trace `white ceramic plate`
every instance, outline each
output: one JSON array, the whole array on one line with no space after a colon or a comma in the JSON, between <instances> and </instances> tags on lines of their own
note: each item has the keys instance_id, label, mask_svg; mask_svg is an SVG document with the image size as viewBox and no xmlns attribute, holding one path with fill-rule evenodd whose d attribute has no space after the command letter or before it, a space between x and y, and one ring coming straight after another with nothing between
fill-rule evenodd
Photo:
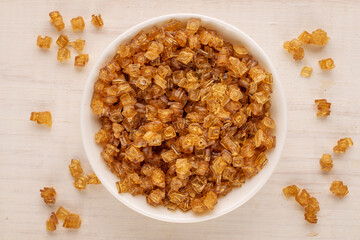
<instances>
[{"instance_id":1,"label":"white ceramic plate","mask_svg":"<svg viewBox=\"0 0 360 240\"><path fill-rule=\"evenodd\" d=\"M286 102L283 90L277 73L273 65L268 57L258 44L247 35L235 27L229 24L214 18L195 14L172 14L154 18L141 23L131 28L119 36L109 45L98 59L91 72L87 80L83 95L81 107L81 131L83 143L87 156L95 173L109 192L121 202L130 208L146 216L163 221L183 223L198 222L215 218L225 214L237 208L243 204L256 194L267 181L273 172L279 160L285 142L287 126L287 119ZM118 194L115 183L118 179L107 168L100 156L102 148L95 143L94 138L95 133L100 129L100 124L97 116L92 113L90 106L93 90L93 86L98 77L98 73L100 69L107 61L113 57L119 45L128 41L142 29L146 29L154 25L159 25L173 18L185 21L191 17L200 18L202 21L202 26L218 31L221 36L234 44L240 44L246 46L250 53L259 61L260 65L272 73L274 81L274 87L271 101L272 105L271 112L272 116L276 123L275 133L277 140L276 147L272 151L267 153L268 159L268 163L260 173L245 183L241 188L235 189L225 197L220 198L214 210L202 215L197 215L191 212L184 213L180 211L173 212L169 211L164 207L153 207L147 204L144 196L138 196L134 197L129 194Z\"/></svg>"}]
</instances>

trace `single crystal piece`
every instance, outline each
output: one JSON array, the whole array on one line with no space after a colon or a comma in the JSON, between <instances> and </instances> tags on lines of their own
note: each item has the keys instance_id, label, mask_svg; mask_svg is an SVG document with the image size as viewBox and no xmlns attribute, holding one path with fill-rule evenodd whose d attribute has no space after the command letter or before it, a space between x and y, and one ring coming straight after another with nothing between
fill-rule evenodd
<instances>
[{"instance_id":1,"label":"single crystal piece","mask_svg":"<svg viewBox=\"0 0 360 240\"><path fill-rule=\"evenodd\" d=\"M187 34L191 35L196 33L198 30L200 26L201 22L201 20L197 18L191 18L187 21L187 25L186 30Z\"/></svg>"},{"instance_id":2,"label":"single crystal piece","mask_svg":"<svg viewBox=\"0 0 360 240\"><path fill-rule=\"evenodd\" d=\"M80 190L85 189L87 184L87 178L83 176L78 176L80 177L76 177L73 184L75 188L79 189Z\"/></svg>"},{"instance_id":3,"label":"single crystal piece","mask_svg":"<svg viewBox=\"0 0 360 240\"><path fill-rule=\"evenodd\" d=\"M176 32L175 35L175 39L181 47L185 47L185 46L187 42L187 36L185 32L186 31L180 30Z\"/></svg>"},{"instance_id":4,"label":"single crystal piece","mask_svg":"<svg viewBox=\"0 0 360 240\"><path fill-rule=\"evenodd\" d=\"M147 197L147 202L151 205L156 206L161 204L162 202L162 200L165 196L165 192L160 190L161 189L155 189L154 191L153 189Z\"/></svg>"},{"instance_id":5,"label":"single crystal piece","mask_svg":"<svg viewBox=\"0 0 360 240\"><path fill-rule=\"evenodd\" d=\"M52 41L52 38L48 36L45 36L43 39L40 34L39 36L38 34L37 41L37 46L40 48L45 49L49 49Z\"/></svg>"},{"instance_id":6,"label":"single crystal piece","mask_svg":"<svg viewBox=\"0 0 360 240\"><path fill-rule=\"evenodd\" d=\"M58 224L58 220L54 212L53 211L49 218L46 222L46 227L48 231L52 231L51 232L56 230L56 225Z\"/></svg>"},{"instance_id":7,"label":"single crystal piece","mask_svg":"<svg viewBox=\"0 0 360 240\"><path fill-rule=\"evenodd\" d=\"M311 76L313 69L310 67L305 67L307 66L303 67L300 74L301 76L309 78Z\"/></svg>"},{"instance_id":8,"label":"single crystal piece","mask_svg":"<svg viewBox=\"0 0 360 240\"><path fill-rule=\"evenodd\" d=\"M122 114L125 118L129 119L133 119L136 116L137 112L134 106L124 106L123 109Z\"/></svg>"},{"instance_id":9,"label":"single crystal piece","mask_svg":"<svg viewBox=\"0 0 360 240\"><path fill-rule=\"evenodd\" d=\"M158 109L158 117L160 121L164 123L169 122L172 120L173 111L170 109Z\"/></svg>"},{"instance_id":10,"label":"single crystal piece","mask_svg":"<svg viewBox=\"0 0 360 240\"><path fill-rule=\"evenodd\" d=\"M295 200L302 206L304 207L305 206L309 203L310 199L310 195L305 189L301 189L303 190L296 196L295 195Z\"/></svg>"},{"instance_id":11,"label":"single crystal piece","mask_svg":"<svg viewBox=\"0 0 360 240\"><path fill-rule=\"evenodd\" d=\"M169 126L165 128L163 133L165 141L166 140L168 140L172 138L176 137L176 133L174 128L171 126Z\"/></svg>"},{"instance_id":12,"label":"single crystal piece","mask_svg":"<svg viewBox=\"0 0 360 240\"><path fill-rule=\"evenodd\" d=\"M101 17L101 14L96 15L92 14L92 19L91 21L94 26L98 28L100 28L104 25L103 21Z\"/></svg>"},{"instance_id":13,"label":"single crystal piece","mask_svg":"<svg viewBox=\"0 0 360 240\"><path fill-rule=\"evenodd\" d=\"M78 17L71 19L72 30L75 32L76 31L83 31L83 30L85 27L85 23L83 17L79 16Z\"/></svg>"},{"instance_id":14,"label":"single crystal piece","mask_svg":"<svg viewBox=\"0 0 360 240\"><path fill-rule=\"evenodd\" d=\"M215 206L217 203L217 194L212 191L210 191L206 193L204 200L204 204L209 210L213 210Z\"/></svg>"},{"instance_id":15,"label":"single crystal piece","mask_svg":"<svg viewBox=\"0 0 360 240\"><path fill-rule=\"evenodd\" d=\"M160 169L154 169L151 173L151 178L153 185L157 186L161 188L164 188L165 186L165 173Z\"/></svg>"},{"instance_id":16,"label":"single crystal piece","mask_svg":"<svg viewBox=\"0 0 360 240\"><path fill-rule=\"evenodd\" d=\"M189 162L187 158L180 158L176 160L176 172L177 176L183 179L187 178L190 174L191 173L190 171L192 167L192 166Z\"/></svg>"},{"instance_id":17,"label":"single crystal piece","mask_svg":"<svg viewBox=\"0 0 360 240\"><path fill-rule=\"evenodd\" d=\"M76 56L75 59L74 66L79 67L84 67L89 60L89 55L87 54L80 54Z\"/></svg>"},{"instance_id":18,"label":"single crystal piece","mask_svg":"<svg viewBox=\"0 0 360 240\"><path fill-rule=\"evenodd\" d=\"M350 146L353 146L353 142L351 138L347 137L347 138L340 139L337 143L337 144L338 145L334 146L333 151L336 153L345 153L347 149L348 150Z\"/></svg>"},{"instance_id":19,"label":"single crystal piece","mask_svg":"<svg viewBox=\"0 0 360 240\"><path fill-rule=\"evenodd\" d=\"M123 106L134 106L137 102L135 98L128 93L124 93L126 94L122 94L120 97L120 102L121 102Z\"/></svg>"},{"instance_id":20,"label":"single crystal piece","mask_svg":"<svg viewBox=\"0 0 360 240\"><path fill-rule=\"evenodd\" d=\"M83 174L83 169L82 169L80 161L75 159L72 159L70 165L69 164L69 169L71 174L74 178L79 177Z\"/></svg>"},{"instance_id":21,"label":"single crystal piece","mask_svg":"<svg viewBox=\"0 0 360 240\"><path fill-rule=\"evenodd\" d=\"M95 135L95 139L96 143L100 144L104 144L108 141L110 136L109 137L107 133L104 129L100 129Z\"/></svg>"},{"instance_id":22,"label":"single crystal piece","mask_svg":"<svg viewBox=\"0 0 360 240\"><path fill-rule=\"evenodd\" d=\"M233 181L235 176L236 172L235 168L229 166L225 168L222 174L222 179L227 180L231 182Z\"/></svg>"},{"instance_id":23,"label":"single crystal piece","mask_svg":"<svg viewBox=\"0 0 360 240\"><path fill-rule=\"evenodd\" d=\"M101 184L101 182L98 178L95 173L90 173L92 174L87 174L87 184L92 184L96 185Z\"/></svg>"},{"instance_id":24,"label":"single crystal piece","mask_svg":"<svg viewBox=\"0 0 360 240\"><path fill-rule=\"evenodd\" d=\"M70 211L69 211L63 207L61 205L56 212L56 216L57 218L63 220L63 222L70 213Z\"/></svg>"},{"instance_id":25,"label":"single crystal piece","mask_svg":"<svg viewBox=\"0 0 360 240\"><path fill-rule=\"evenodd\" d=\"M237 57L242 58L246 57L249 53L248 51L244 46L240 46L234 45L233 47L234 51L234 55Z\"/></svg>"},{"instance_id":26,"label":"single crystal piece","mask_svg":"<svg viewBox=\"0 0 360 240\"><path fill-rule=\"evenodd\" d=\"M40 190L41 194L41 196L46 204L54 204L56 201L56 192L54 188L52 187L48 188L50 187L43 187L45 188Z\"/></svg>"},{"instance_id":27,"label":"single crystal piece","mask_svg":"<svg viewBox=\"0 0 360 240\"><path fill-rule=\"evenodd\" d=\"M310 40L312 36L309 32L305 31L303 31L298 37L298 39L302 42L306 44L310 44Z\"/></svg>"},{"instance_id":28,"label":"single crystal piece","mask_svg":"<svg viewBox=\"0 0 360 240\"><path fill-rule=\"evenodd\" d=\"M248 70L247 66L237 58L233 57L230 57L229 60L229 64L228 68L238 77L240 77L244 75Z\"/></svg>"},{"instance_id":29,"label":"single crystal piece","mask_svg":"<svg viewBox=\"0 0 360 240\"><path fill-rule=\"evenodd\" d=\"M343 198L349 193L347 185L344 185L342 181L333 181L331 186L330 189L331 192L340 198Z\"/></svg>"},{"instance_id":30,"label":"single crystal piece","mask_svg":"<svg viewBox=\"0 0 360 240\"><path fill-rule=\"evenodd\" d=\"M190 205L192 211L197 214L200 214L206 211L207 209L205 205L204 204L203 200L198 198L195 198L191 200Z\"/></svg>"},{"instance_id":31,"label":"single crystal piece","mask_svg":"<svg viewBox=\"0 0 360 240\"><path fill-rule=\"evenodd\" d=\"M232 118L232 120L233 124L237 126L238 127L240 127L245 124L247 120L247 116L242 112L239 112L235 114Z\"/></svg>"},{"instance_id":32,"label":"single crystal piece","mask_svg":"<svg viewBox=\"0 0 360 240\"><path fill-rule=\"evenodd\" d=\"M237 85L231 85L228 87L229 91L229 95L230 99L234 101L238 101L243 98L243 95L240 89Z\"/></svg>"},{"instance_id":33,"label":"single crystal piece","mask_svg":"<svg viewBox=\"0 0 360 240\"><path fill-rule=\"evenodd\" d=\"M186 65L193 60L194 54L194 53L190 48L186 47L187 48L183 48L180 52L177 58L178 61Z\"/></svg>"},{"instance_id":34,"label":"single crystal piece","mask_svg":"<svg viewBox=\"0 0 360 240\"><path fill-rule=\"evenodd\" d=\"M180 29L182 24L180 23L182 22L176 19L171 19L163 25L164 30L167 31L175 31Z\"/></svg>"},{"instance_id":35,"label":"single crystal piece","mask_svg":"<svg viewBox=\"0 0 360 240\"><path fill-rule=\"evenodd\" d=\"M66 47L68 45L69 41L68 37L65 35L61 34L58 38L56 42L59 47L62 48Z\"/></svg>"},{"instance_id":36,"label":"single crystal piece","mask_svg":"<svg viewBox=\"0 0 360 240\"><path fill-rule=\"evenodd\" d=\"M69 42L69 46L70 45L77 51L81 52L84 48L86 41L80 38L72 42Z\"/></svg>"},{"instance_id":37,"label":"single crystal piece","mask_svg":"<svg viewBox=\"0 0 360 240\"><path fill-rule=\"evenodd\" d=\"M162 53L164 49L164 47L161 43L153 41L149 46L145 54L145 57L151 61L157 59L159 57L160 53Z\"/></svg>"},{"instance_id":38,"label":"single crystal piece","mask_svg":"<svg viewBox=\"0 0 360 240\"><path fill-rule=\"evenodd\" d=\"M320 160L321 169L324 171L330 171L332 169L333 165L332 159L330 154L323 154Z\"/></svg>"},{"instance_id":39,"label":"single crystal piece","mask_svg":"<svg viewBox=\"0 0 360 240\"><path fill-rule=\"evenodd\" d=\"M211 139L218 139L220 135L220 127L216 126L212 127L210 127L208 131L208 138Z\"/></svg>"},{"instance_id":40,"label":"single crystal piece","mask_svg":"<svg viewBox=\"0 0 360 240\"><path fill-rule=\"evenodd\" d=\"M330 58L326 58L328 59L323 59L319 61L320 68L326 70L330 70L334 68L335 68L335 66L334 61Z\"/></svg>"},{"instance_id":41,"label":"single crystal piece","mask_svg":"<svg viewBox=\"0 0 360 240\"><path fill-rule=\"evenodd\" d=\"M178 157L175 151L173 150L169 150L167 151L166 151L162 153L161 152L161 156L164 161L164 162L168 163L173 161L177 159Z\"/></svg>"},{"instance_id":42,"label":"single crystal piece","mask_svg":"<svg viewBox=\"0 0 360 240\"><path fill-rule=\"evenodd\" d=\"M152 82L150 78L146 78L146 77L141 76L138 78L137 79L135 83L136 86L142 90L145 90Z\"/></svg>"},{"instance_id":43,"label":"single crystal piece","mask_svg":"<svg viewBox=\"0 0 360 240\"><path fill-rule=\"evenodd\" d=\"M133 146L128 147L125 152L125 157L130 161L136 163L142 162L144 159L144 154L137 148Z\"/></svg>"},{"instance_id":44,"label":"single crystal piece","mask_svg":"<svg viewBox=\"0 0 360 240\"><path fill-rule=\"evenodd\" d=\"M64 48L60 48L58 51L57 56L57 60L62 61L64 61L71 58L71 54L70 50L66 47Z\"/></svg>"},{"instance_id":45,"label":"single crystal piece","mask_svg":"<svg viewBox=\"0 0 360 240\"><path fill-rule=\"evenodd\" d=\"M125 129L123 125L117 123L113 123L112 127L113 133L114 131L114 136L115 138L119 138L121 134L121 132Z\"/></svg>"},{"instance_id":46,"label":"single crystal piece","mask_svg":"<svg viewBox=\"0 0 360 240\"><path fill-rule=\"evenodd\" d=\"M44 111L46 112L32 112L30 118L31 121L35 121L39 124L44 124L51 128L52 124L52 117L50 112L48 111Z\"/></svg>"},{"instance_id":47,"label":"single crystal piece","mask_svg":"<svg viewBox=\"0 0 360 240\"><path fill-rule=\"evenodd\" d=\"M81 224L81 220L79 215L71 213L65 218L63 225L64 228L71 228L76 229L80 228Z\"/></svg>"},{"instance_id":48,"label":"single crystal piece","mask_svg":"<svg viewBox=\"0 0 360 240\"><path fill-rule=\"evenodd\" d=\"M238 143L234 141L227 135L226 136L222 138L220 142L225 148L231 152L234 157L240 153L240 147Z\"/></svg>"},{"instance_id":49,"label":"single crystal piece","mask_svg":"<svg viewBox=\"0 0 360 240\"><path fill-rule=\"evenodd\" d=\"M139 77L140 75L140 66L141 68L140 64L130 64L126 66L124 70L125 73L132 77Z\"/></svg>"},{"instance_id":50,"label":"single crystal piece","mask_svg":"<svg viewBox=\"0 0 360 240\"><path fill-rule=\"evenodd\" d=\"M310 39L310 43L312 44L319 45L323 46L327 44L327 43L330 38L327 37L327 33L321 29L316 29L318 30L313 31Z\"/></svg>"},{"instance_id":51,"label":"single crystal piece","mask_svg":"<svg viewBox=\"0 0 360 240\"><path fill-rule=\"evenodd\" d=\"M157 133L152 131L148 131L143 137L143 139L147 142L149 146L161 146L163 139L162 135L161 133Z\"/></svg>"},{"instance_id":52,"label":"single crystal piece","mask_svg":"<svg viewBox=\"0 0 360 240\"><path fill-rule=\"evenodd\" d=\"M318 117L325 117L330 115L331 111L330 112L331 103L327 102L327 100L325 99L316 99L315 101L315 105L316 103L318 109L317 116Z\"/></svg>"},{"instance_id":53,"label":"single crystal piece","mask_svg":"<svg viewBox=\"0 0 360 240\"><path fill-rule=\"evenodd\" d=\"M63 19L60 13L58 12L60 11L54 11L49 13L50 18L50 22L54 25L57 30L60 31L63 29L64 29L65 25L63 21Z\"/></svg>"},{"instance_id":54,"label":"single crystal piece","mask_svg":"<svg viewBox=\"0 0 360 240\"><path fill-rule=\"evenodd\" d=\"M167 81L163 78L158 75L155 75L154 79L154 83L163 89L166 89L167 83Z\"/></svg>"},{"instance_id":55,"label":"single crystal piece","mask_svg":"<svg viewBox=\"0 0 360 240\"><path fill-rule=\"evenodd\" d=\"M295 185L290 185L282 189L283 193L284 194L286 198L295 197L297 197L300 191L300 189Z\"/></svg>"},{"instance_id":56,"label":"single crystal piece","mask_svg":"<svg viewBox=\"0 0 360 240\"><path fill-rule=\"evenodd\" d=\"M227 165L227 164L224 159L223 157L219 156L215 158L212 165L210 167L214 172L217 175L221 175L226 167Z\"/></svg>"}]
</instances>

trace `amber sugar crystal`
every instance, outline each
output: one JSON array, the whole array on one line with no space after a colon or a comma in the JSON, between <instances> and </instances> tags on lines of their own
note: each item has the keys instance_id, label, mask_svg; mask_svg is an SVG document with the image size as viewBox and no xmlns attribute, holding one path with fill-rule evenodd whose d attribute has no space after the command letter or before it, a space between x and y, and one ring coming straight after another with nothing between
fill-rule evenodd
<instances>
[{"instance_id":1,"label":"amber sugar crystal","mask_svg":"<svg viewBox=\"0 0 360 240\"><path fill-rule=\"evenodd\" d=\"M295 185L290 185L286 187L282 190L285 197L288 198L292 197L296 197L300 191L300 189Z\"/></svg>"},{"instance_id":2,"label":"amber sugar crystal","mask_svg":"<svg viewBox=\"0 0 360 240\"><path fill-rule=\"evenodd\" d=\"M87 54L80 54L76 56L75 59L74 66L79 67L84 67L89 60L89 55Z\"/></svg>"},{"instance_id":3,"label":"amber sugar crystal","mask_svg":"<svg viewBox=\"0 0 360 240\"><path fill-rule=\"evenodd\" d=\"M83 31L83 30L85 27L85 23L83 17L79 16L75 18L73 18L71 19L71 23L72 29L74 32L77 31Z\"/></svg>"},{"instance_id":4,"label":"amber sugar crystal","mask_svg":"<svg viewBox=\"0 0 360 240\"><path fill-rule=\"evenodd\" d=\"M299 40L302 42L306 44L310 44L310 40L312 35L308 32L307 31L303 31L298 37L298 41Z\"/></svg>"},{"instance_id":5,"label":"amber sugar crystal","mask_svg":"<svg viewBox=\"0 0 360 240\"><path fill-rule=\"evenodd\" d=\"M50 21L58 31L62 31L60 30L64 29L65 25L63 21L63 19L60 13L58 12L60 11L54 11L49 13L50 19Z\"/></svg>"},{"instance_id":6,"label":"amber sugar crystal","mask_svg":"<svg viewBox=\"0 0 360 240\"><path fill-rule=\"evenodd\" d=\"M56 201L56 192L54 188L52 187L48 188L50 187L43 187L45 188L40 190L41 194L41 196L46 204L54 204Z\"/></svg>"},{"instance_id":7,"label":"amber sugar crystal","mask_svg":"<svg viewBox=\"0 0 360 240\"><path fill-rule=\"evenodd\" d=\"M57 56L57 60L62 61L64 61L70 58L71 57L71 53L69 49L66 47L64 48L60 48L58 51Z\"/></svg>"},{"instance_id":8,"label":"amber sugar crystal","mask_svg":"<svg viewBox=\"0 0 360 240\"><path fill-rule=\"evenodd\" d=\"M330 112L331 103L327 102L327 100L325 99L316 99L315 101L315 105L316 103L318 109L317 116L318 117L325 117L330 115L331 111Z\"/></svg>"},{"instance_id":9,"label":"amber sugar crystal","mask_svg":"<svg viewBox=\"0 0 360 240\"><path fill-rule=\"evenodd\" d=\"M337 145L333 147L333 151L336 153L345 153L347 149L348 150L352 145L353 147L353 142L351 138L347 137L347 138L340 139L337 143Z\"/></svg>"},{"instance_id":10,"label":"amber sugar crystal","mask_svg":"<svg viewBox=\"0 0 360 240\"><path fill-rule=\"evenodd\" d=\"M80 216L76 214L70 213L65 217L63 225L64 228L71 228L76 229L80 228L81 224L81 220Z\"/></svg>"},{"instance_id":11,"label":"amber sugar crystal","mask_svg":"<svg viewBox=\"0 0 360 240\"><path fill-rule=\"evenodd\" d=\"M46 112L32 112L30 118L31 121L35 121L39 124L44 124L51 128L52 124L52 117L50 112L48 111L44 111Z\"/></svg>"},{"instance_id":12,"label":"amber sugar crystal","mask_svg":"<svg viewBox=\"0 0 360 240\"><path fill-rule=\"evenodd\" d=\"M343 198L349 193L347 185L344 185L342 181L333 181L331 186L330 189L330 190L332 193L340 198Z\"/></svg>"},{"instance_id":13,"label":"amber sugar crystal","mask_svg":"<svg viewBox=\"0 0 360 240\"><path fill-rule=\"evenodd\" d=\"M79 189L80 190L85 189L87 184L87 178L83 176L78 176L80 177L76 177L73 184L75 188Z\"/></svg>"},{"instance_id":14,"label":"amber sugar crystal","mask_svg":"<svg viewBox=\"0 0 360 240\"><path fill-rule=\"evenodd\" d=\"M330 38L328 37L327 36L327 32L321 29L318 29L312 32L310 40L310 44L318 45L322 46L326 45Z\"/></svg>"},{"instance_id":15,"label":"amber sugar crystal","mask_svg":"<svg viewBox=\"0 0 360 240\"><path fill-rule=\"evenodd\" d=\"M67 46L69 42L69 40L67 36L62 34L58 37L58 38L56 42L59 47L63 48Z\"/></svg>"},{"instance_id":16,"label":"amber sugar crystal","mask_svg":"<svg viewBox=\"0 0 360 240\"><path fill-rule=\"evenodd\" d=\"M76 159L72 159L70 164L69 165L69 170L71 174L74 178L81 176L83 174L83 170L81 166L81 162L80 161Z\"/></svg>"},{"instance_id":17,"label":"amber sugar crystal","mask_svg":"<svg viewBox=\"0 0 360 240\"><path fill-rule=\"evenodd\" d=\"M300 60L304 58L304 50L302 47L302 42L297 39L294 39L290 41L285 41L283 45L283 46L288 52L292 54L294 59L296 60Z\"/></svg>"},{"instance_id":18,"label":"amber sugar crystal","mask_svg":"<svg viewBox=\"0 0 360 240\"><path fill-rule=\"evenodd\" d=\"M334 61L330 58L326 58L328 59L323 59L319 61L320 68L326 70L330 70L334 68L335 68L335 66Z\"/></svg>"},{"instance_id":19,"label":"amber sugar crystal","mask_svg":"<svg viewBox=\"0 0 360 240\"><path fill-rule=\"evenodd\" d=\"M48 36L45 36L43 39L40 34L37 38L37 46L40 48L45 49L49 49L52 41L52 38Z\"/></svg>"},{"instance_id":20,"label":"amber sugar crystal","mask_svg":"<svg viewBox=\"0 0 360 240\"><path fill-rule=\"evenodd\" d=\"M303 190L295 197L295 199L300 205L304 207L305 206L307 205L310 199L310 195L305 189L301 189Z\"/></svg>"},{"instance_id":21,"label":"amber sugar crystal","mask_svg":"<svg viewBox=\"0 0 360 240\"><path fill-rule=\"evenodd\" d=\"M46 222L46 228L48 231L52 231L51 232L56 230L56 225L58 224L58 220L57 217L53 211L49 218Z\"/></svg>"},{"instance_id":22,"label":"amber sugar crystal","mask_svg":"<svg viewBox=\"0 0 360 240\"><path fill-rule=\"evenodd\" d=\"M63 207L61 205L56 212L56 216L57 218L63 220L63 222L70 213L70 211L69 211Z\"/></svg>"},{"instance_id":23,"label":"amber sugar crystal","mask_svg":"<svg viewBox=\"0 0 360 240\"><path fill-rule=\"evenodd\" d=\"M330 171L332 169L333 165L332 159L330 154L323 154L320 160L320 165L322 170L325 171Z\"/></svg>"},{"instance_id":24,"label":"amber sugar crystal","mask_svg":"<svg viewBox=\"0 0 360 240\"><path fill-rule=\"evenodd\" d=\"M303 67L300 74L301 76L309 78L311 76L313 69L310 67L305 67L307 66Z\"/></svg>"},{"instance_id":25,"label":"amber sugar crystal","mask_svg":"<svg viewBox=\"0 0 360 240\"><path fill-rule=\"evenodd\" d=\"M120 194L126 192L135 195L145 195L148 203L153 206L164 206L171 210L192 211L199 214L214 209L219 199L227 194L234 188L242 186L248 178L255 176L267 163L266 150L275 147L276 139L272 134L275 124L270 113L270 101L273 81L271 73L260 67L258 62L243 45L234 46L215 31L202 27L200 19L191 18L186 22L172 19L161 26L155 26L146 31L141 31L128 42L120 45L113 57L99 72L99 77L95 84L91 106L93 113L100 117L101 129L95 134L95 140L103 149L101 155L105 163L118 178L116 186Z\"/></svg>"},{"instance_id":26,"label":"amber sugar crystal","mask_svg":"<svg viewBox=\"0 0 360 240\"><path fill-rule=\"evenodd\" d=\"M86 41L80 38L74 41L70 42L69 43L70 47L71 46L77 51L81 52L84 48Z\"/></svg>"},{"instance_id":27,"label":"amber sugar crystal","mask_svg":"<svg viewBox=\"0 0 360 240\"><path fill-rule=\"evenodd\" d=\"M90 173L92 174L87 174L87 184L92 184L96 185L101 184L101 182L98 178L95 173Z\"/></svg>"},{"instance_id":28,"label":"amber sugar crystal","mask_svg":"<svg viewBox=\"0 0 360 240\"><path fill-rule=\"evenodd\" d=\"M95 15L93 13L91 21L94 26L98 28L100 28L104 25L103 21L101 17L101 14Z\"/></svg>"}]
</instances>

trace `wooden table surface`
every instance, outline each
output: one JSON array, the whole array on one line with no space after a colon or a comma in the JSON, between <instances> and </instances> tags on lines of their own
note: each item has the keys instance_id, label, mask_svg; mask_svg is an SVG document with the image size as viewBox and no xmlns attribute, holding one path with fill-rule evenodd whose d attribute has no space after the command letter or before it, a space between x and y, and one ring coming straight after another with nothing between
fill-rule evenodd
<instances>
[{"instance_id":1,"label":"wooden table surface","mask_svg":"<svg viewBox=\"0 0 360 240\"><path fill-rule=\"evenodd\" d=\"M149 1L102 1L88 0L78 1L36 0L32 1L2 0L0 4L0 213L0 239L200 239L360 239L360 163L359 96L360 84L359 77L360 41L359 22L360 1L235 1L194 0L172 1L161 0ZM193 224L176 224L162 222L145 217L127 208L110 195L102 185L92 186L80 192L71 185L73 180L68 171L68 164L72 158L80 159L86 171L91 171L81 143L79 115L80 101L87 76L96 59L113 39L130 27L152 17L176 12L189 12L207 15L227 21L250 35L269 55L278 71L287 96L288 110L288 136L281 160L274 174L258 194L240 208L220 218L206 222ZM42 51L36 47L36 38L38 34L51 36L55 42L59 34L49 23L48 12L58 9L63 15L66 25L65 33L72 39L79 37L86 39L85 53L90 55L89 64L83 69L73 68L74 51L71 62L61 63L56 60L57 47L54 41L49 51ZM297 36L305 29L311 31L322 27L332 39L325 48L305 47L305 59L295 63L282 47L282 43ZM304 221L303 210L292 200L285 200L280 189L289 184L296 184L309 190L320 202L319 222L315 226ZM80 230L69 231L60 227L53 234L45 231L45 221L59 204L80 215L83 221ZM333 154L334 168L329 174L322 173L319 166L319 159L323 153L330 153L337 140L344 137L352 137L355 146L342 156ZM53 127L48 129L29 121L30 112L48 110L53 113ZM317 119L314 103L316 98L326 98L332 103L330 116L324 120ZM56 205L50 208L41 201L39 190L45 186L54 186L58 193ZM332 180L341 180L349 186L350 193L342 200L336 198L328 191ZM77 16L84 16L86 23L85 32L72 34L68 20ZM317 61L328 56L334 59L336 68L328 72L320 70ZM90 15L101 12L105 25L100 31L90 24ZM314 67L314 72L310 79L299 77L300 70L304 65Z\"/></svg>"}]
</instances>

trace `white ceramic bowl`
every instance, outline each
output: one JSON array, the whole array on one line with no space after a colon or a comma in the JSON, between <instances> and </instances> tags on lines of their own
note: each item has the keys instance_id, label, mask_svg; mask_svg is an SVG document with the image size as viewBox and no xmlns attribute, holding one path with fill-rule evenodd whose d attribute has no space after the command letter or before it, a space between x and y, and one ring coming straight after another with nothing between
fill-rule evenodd
<instances>
[{"instance_id":1,"label":"white ceramic bowl","mask_svg":"<svg viewBox=\"0 0 360 240\"><path fill-rule=\"evenodd\" d=\"M131 28L119 36L109 45L98 59L91 72L87 80L82 100L81 109L81 131L83 144L88 158L95 173L109 192L118 200L130 208L146 216L163 221L183 223L198 222L215 218L225 214L237 208L243 204L256 194L267 181L273 172L279 160L285 142L287 126L286 102L283 90L277 73L269 58L256 42L247 35L235 27L218 19L195 14L172 14L154 18L141 23ZM115 183L118 179L107 168L100 156L101 147L96 144L94 140L94 135L100 128L100 124L98 118L92 112L90 106L93 90L93 86L98 77L99 70L107 61L113 57L119 44L127 42L129 40L142 29L146 29L154 25L159 25L173 18L185 21L191 17L201 18L203 26L216 30L227 40L233 43L238 43L247 47L249 51L259 62L262 66L273 74L274 84L273 94L271 100L272 106L271 113L276 123L275 133L277 140L276 147L271 152L267 153L268 159L268 163L260 173L245 183L241 188L235 189L225 197L220 198L214 210L202 215L197 215L191 212L184 213L180 211L173 212L169 211L164 207L153 207L147 204L144 196L138 196L134 197L128 193L122 194L118 193Z\"/></svg>"}]
</instances>

